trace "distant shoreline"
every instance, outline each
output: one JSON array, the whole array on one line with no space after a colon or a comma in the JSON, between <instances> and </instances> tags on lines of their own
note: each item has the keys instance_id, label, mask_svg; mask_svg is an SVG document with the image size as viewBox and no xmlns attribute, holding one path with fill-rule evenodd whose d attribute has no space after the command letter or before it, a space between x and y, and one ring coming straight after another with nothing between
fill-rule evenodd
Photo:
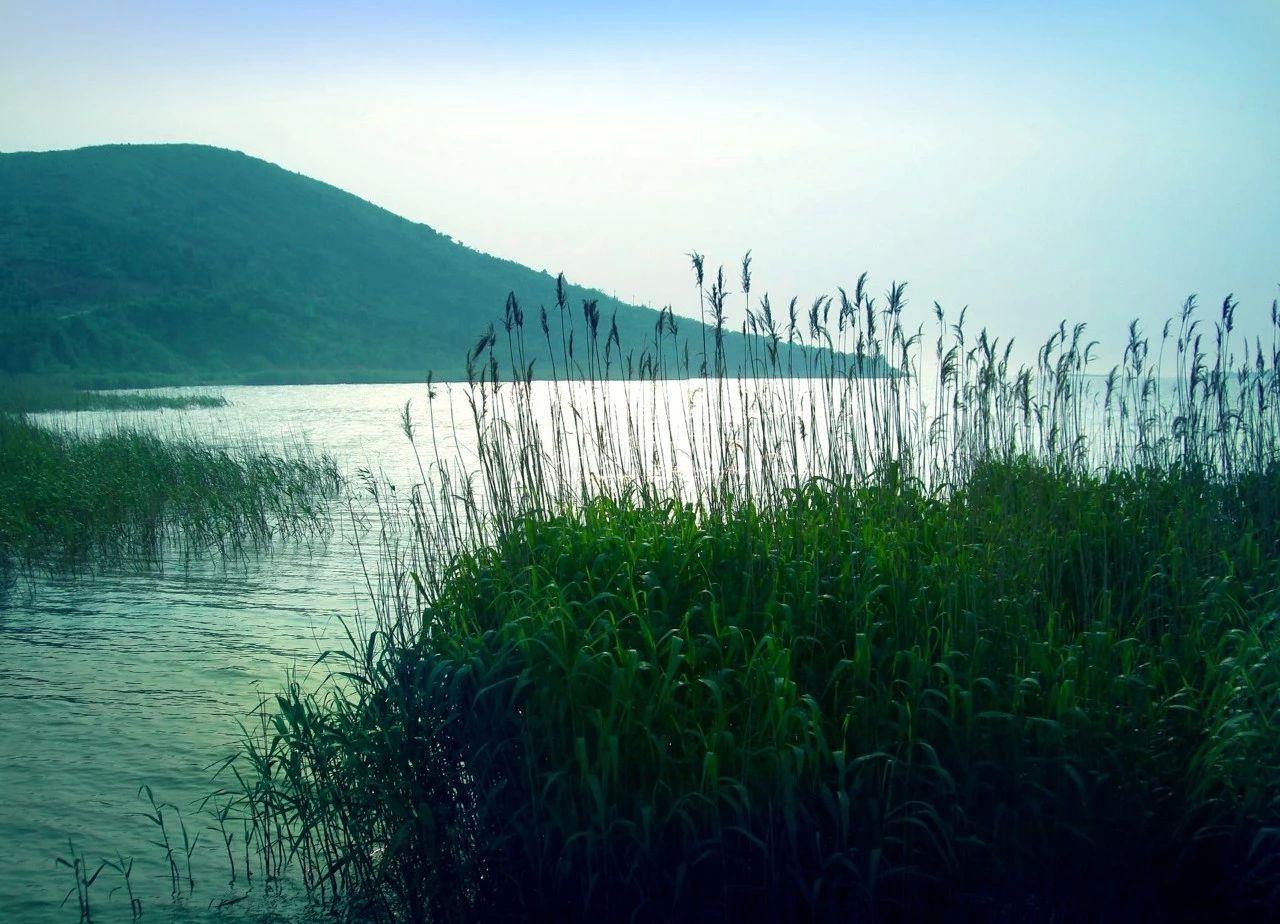
<instances>
[{"instance_id":1,"label":"distant shoreline","mask_svg":"<svg viewBox=\"0 0 1280 924\"><path fill-rule=\"evenodd\" d=\"M23 377L25 381L44 385L88 391L103 391L132 389L258 386L402 384L426 383L428 371L388 370L322 370L314 372L265 372L219 375L171 375L152 373L83 376L72 374ZM467 380L465 371L452 371L447 374L431 369L432 381L438 384L456 383L465 384ZM684 375L657 376L660 381L701 381L714 376ZM760 376L747 377L761 380L811 377L798 370L796 375ZM626 376L624 369L609 380L639 382L645 380ZM890 378L886 369L882 375L870 371L859 378ZM571 376L567 381L588 381L588 375ZM534 382L553 381L535 373Z\"/></svg>"}]
</instances>

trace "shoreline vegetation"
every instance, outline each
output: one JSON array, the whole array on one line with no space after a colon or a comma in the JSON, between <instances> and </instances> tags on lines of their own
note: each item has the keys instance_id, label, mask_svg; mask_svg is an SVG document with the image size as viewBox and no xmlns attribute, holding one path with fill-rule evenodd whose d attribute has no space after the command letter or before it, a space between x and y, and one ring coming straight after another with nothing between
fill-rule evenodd
<instances>
[{"instance_id":1,"label":"shoreline vegetation","mask_svg":"<svg viewBox=\"0 0 1280 924\"><path fill-rule=\"evenodd\" d=\"M0 378L0 414L21 414L60 411L140 411L164 409L181 410L200 408L219 408L229 406L225 397L215 394L167 394L163 395L135 392L117 392L69 388L36 378L17 377L13 378Z\"/></svg>"},{"instance_id":2,"label":"shoreline vegetation","mask_svg":"<svg viewBox=\"0 0 1280 924\"><path fill-rule=\"evenodd\" d=\"M279 455L256 449L218 449L179 432L161 435L122 425L93 435L34 424L21 415L0 411L0 573L71 570L108 565L154 565L171 555L183 557L212 552L230 559L281 537L299 538L328 530L327 508L343 483L334 460L304 451ZM110 396L136 400L106 406L111 410L194 406L162 396ZM74 396L79 409L96 408L97 396Z\"/></svg>"},{"instance_id":3,"label":"shoreline vegetation","mask_svg":"<svg viewBox=\"0 0 1280 924\"><path fill-rule=\"evenodd\" d=\"M405 407L403 429L419 454L421 481L404 504L378 496L385 518L407 524L411 541L384 547L373 626L327 658L333 675L316 690L291 683L251 721L226 790L263 878L296 876L321 907L373 921L846 919L1065 920L1273 918L1280 899L1280 319L1273 303L1270 343L1238 336L1232 298L1207 322L1190 299L1153 340L1133 325L1121 363L1098 379L1083 326L1058 328L1026 367L1013 362L1011 346L942 312L911 328L903 285L874 297L864 282L799 312L753 296L748 259L739 286L757 340L736 368L722 350L727 284L694 254L695 285L710 327L692 382L665 389L664 338L676 339L679 319L664 311L648 344L623 344L590 303L528 314L511 298L500 333L485 332L466 358L474 462L457 457ZM589 337L563 350L587 375L551 363L538 382L524 359L529 338L553 342L584 323ZM752 385L758 370L779 369L803 342L804 374ZM846 353L877 357L902 376L860 377ZM609 381L626 347L638 350L620 389Z\"/></svg>"}]
</instances>

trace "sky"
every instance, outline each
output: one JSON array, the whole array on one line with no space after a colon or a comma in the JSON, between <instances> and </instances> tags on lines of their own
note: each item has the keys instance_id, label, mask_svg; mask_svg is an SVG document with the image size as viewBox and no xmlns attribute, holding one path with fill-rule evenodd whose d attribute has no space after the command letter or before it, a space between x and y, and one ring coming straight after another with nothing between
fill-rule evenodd
<instances>
[{"instance_id":1,"label":"sky","mask_svg":"<svg viewBox=\"0 0 1280 924\"><path fill-rule=\"evenodd\" d=\"M240 150L340 187L476 247L641 303L697 312L686 252L697 249L732 272L744 251L753 251L754 292L808 301L867 272L876 291L906 279L910 320L927 321L933 301L1029 351L1063 320L1086 322L1105 359L1118 357L1130 318L1153 331L1194 292L1211 315L1227 292L1238 296L1240 328L1262 334L1280 288L1280 1L1187 2L739 2L559 3L437 2L295 3L0 0L0 151L57 149L116 142L199 142Z\"/></svg>"}]
</instances>

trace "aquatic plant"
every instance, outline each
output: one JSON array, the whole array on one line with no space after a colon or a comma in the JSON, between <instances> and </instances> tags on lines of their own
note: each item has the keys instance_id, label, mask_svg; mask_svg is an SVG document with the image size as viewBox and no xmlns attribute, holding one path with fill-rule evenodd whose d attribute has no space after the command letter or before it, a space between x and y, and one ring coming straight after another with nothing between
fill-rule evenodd
<instances>
[{"instance_id":1,"label":"aquatic plant","mask_svg":"<svg viewBox=\"0 0 1280 924\"><path fill-rule=\"evenodd\" d=\"M74 885L67 893L61 904L65 906L73 894L76 896L79 919L83 924L92 924L92 905L90 897L92 887L97 881L103 870L109 866L106 862L101 863L93 872L89 873L87 861L78 853L73 843L69 839L68 846L69 858L61 857L56 858L56 863L70 871L74 880Z\"/></svg>"},{"instance_id":2,"label":"aquatic plant","mask_svg":"<svg viewBox=\"0 0 1280 924\"><path fill-rule=\"evenodd\" d=\"M285 456L257 448L221 449L179 433L163 436L125 426L93 435L36 425L20 416L0 414L0 568L64 568L109 563L154 563L169 553L178 556L209 552L231 557L274 537L295 537L327 529L327 508L342 483L334 461L301 450Z\"/></svg>"},{"instance_id":3,"label":"aquatic plant","mask_svg":"<svg viewBox=\"0 0 1280 924\"><path fill-rule=\"evenodd\" d=\"M669 351L679 319L664 310L649 342L629 353L589 302L581 307L589 334L537 383L524 361L525 311L509 299L502 337L487 331L472 349L461 395L442 385L427 400L462 403L477 455L456 459L403 415L423 476L405 506L376 493L384 517L405 517L413 542L388 545L376 588L376 623L325 658L334 674L318 691L293 681L260 713L234 770L262 862L278 877L291 866L320 902L357 919L421 921L534 917L573 920L913 917L1041 920L1274 914L1280 907L1280 661L1280 321L1273 305L1271 344L1235 338L1231 298L1208 333L1190 300L1153 345L1134 325L1119 365L1098 377L1083 326L1060 326L1025 366L1011 347L934 309L934 337L904 327L905 286L872 297L862 276L852 290L776 313L767 296L747 302L743 331L760 335L742 367L730 374L719 345L729 293L693 256L708 345L702 357ZM542 338L563 336L564 296L537 314ZM895 374L864 376L871 358Z\"/></svg>"},{"instance_id":4,"label":"aquatic plant","mask_svg":"<svg viewBox=\"0 0 1280 924\"><path fill-rule=\"evenodd\" d=\"M103 860L104 867L114 870L119 876L123 882L123 886L118 886L112 890L109 898L114 896L115 892L122 888L129 904L131 920L136 920L142 916L142 901L135 895L132 878L134 863L134 857L125 857L117 852L116 860Z\"/></svg>"},{"instance_id":5,"label":"aquatic plant","mask_svg":"<svg viewBox=\"0 0 1280 924\"><path fill-rule=\"evenodd\" d=\"M21 378L0 378L0 412L19 413L33 413L55 411L136 411L170 409L215 408L226 407L228 402L222 395L207 393L159 393L152 391L97 391L63 388L37 379Z\"/></svg>"}]
</instances>

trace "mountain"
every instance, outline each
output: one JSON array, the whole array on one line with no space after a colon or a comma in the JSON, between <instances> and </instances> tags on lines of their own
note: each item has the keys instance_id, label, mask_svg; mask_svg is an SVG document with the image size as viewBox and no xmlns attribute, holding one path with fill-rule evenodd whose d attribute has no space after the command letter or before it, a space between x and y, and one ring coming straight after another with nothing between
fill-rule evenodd
<instances>
[{"instance_id":1,"label":"mountain","mask_svg":"<svg viewBox=\"0 0 1280 924\"><path fill-rule=\"evenodd\" d=\"M526 311L536 374L548 374L537 306L555 304L556 280L550 275L467 248L428 226L412 222L334 187L234 151L198 145L114 145L53 152L0 154L0 373L57 376L82 385L418 380L433 369L438 379L463 377L467 352L490 323L500 321L509 292ZM571 286L568 293L579 351L583 342L582 300L597 299L602 339L615 315L623 344L638 351L652 339L658 312L617 302L599 292ZM683 320L679 335L701 354L702 327ZM735 333L726 340L730 356L740 356L745 338Z\"/></svg>"}]
</instances>

